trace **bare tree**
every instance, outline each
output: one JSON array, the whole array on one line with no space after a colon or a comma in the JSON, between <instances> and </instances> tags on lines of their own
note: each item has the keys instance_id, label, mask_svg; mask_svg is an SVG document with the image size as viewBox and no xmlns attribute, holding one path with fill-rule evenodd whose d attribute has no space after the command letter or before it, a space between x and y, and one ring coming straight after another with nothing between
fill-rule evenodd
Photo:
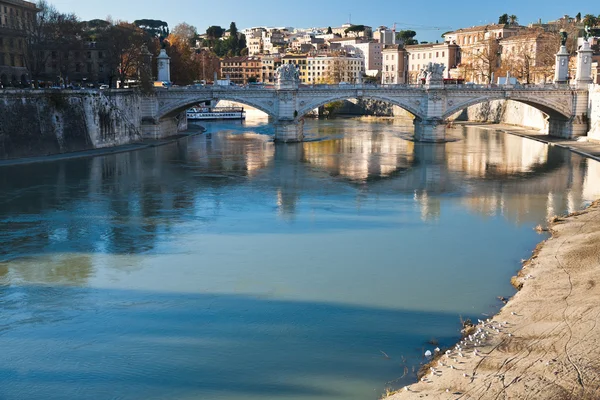
<instances>
[{"instance_id":1,"label":"bare tree","mask_svg":"<svg viewBox=\"0 0 600 400\"><path fill-rule=\"evenodd\" d=\"M69 52L79 47L82 30L81 24L76 15L60 13L55 8L44 0L40 0L37 4L39 10L28 33L26 40L26 46L25 63L36 86L42 76L48 76L45 72L47 64L50 61L61 79L66 79L72 66L75 61ZM57 78L52 75L52 79Z\"/></svg>"},{"instance_id":2,"label":"bare tree","mask_svg":"<svg viewBox=\"0 0 600 400\"><path fill-rule=\"evenodd\" d=\"M465 64L472 64L465 66L465 70L471 70L473 75L471 78L476 81L488 83L491 83L495 72L500 68L500 61L501 49L498 39L492 38L484 39L482 34L482 40L477 41L477 45L471 47L465 52L467 57L462 58L467 61Z\"/></svg>"}]
</instances>

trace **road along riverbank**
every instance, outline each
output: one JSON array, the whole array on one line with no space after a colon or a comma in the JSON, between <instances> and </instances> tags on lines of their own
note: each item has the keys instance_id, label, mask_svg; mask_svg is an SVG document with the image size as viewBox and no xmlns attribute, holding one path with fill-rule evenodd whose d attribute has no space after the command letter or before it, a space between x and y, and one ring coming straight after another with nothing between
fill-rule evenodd
<instances>
[{"instance_id":1,"label":"road along riverbank","mask_svg":"<svg viewBox=\"0 0 600 400\"><path fill-rule=\"evenodd\" d=\"M496 316L485 321L474 321L475 325L461 342L433 361L419 382L402 389L388 398L393 400L426 398L449 399L600 399L600 293L600 200L585 210L563 217L556 217L548 224L552 237L538 245L532 257L524 262L522 270L512 281L519 291ZM570 141L558 144L592 157L600 151L600 143ZM536 140L549 142L553 139L531 132L519 132L523 137L536 136ZM491 129L502 129L492 124Z\"/></svg>"}]
</instances>

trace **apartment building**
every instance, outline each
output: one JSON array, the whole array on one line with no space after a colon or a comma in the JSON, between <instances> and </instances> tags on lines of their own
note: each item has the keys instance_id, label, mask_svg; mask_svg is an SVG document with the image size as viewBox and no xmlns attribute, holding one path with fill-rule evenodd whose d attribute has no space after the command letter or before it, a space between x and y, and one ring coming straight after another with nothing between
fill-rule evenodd
<instances>
[{"instance_id":1,"label":"apartment building","mask_svg":"<svg viewBox=\"0 0 600 400\"><path fill-rule=\"evenodd\" d=\"M281 64L281 56L277 55L263 55L261 58L262 73L262 77L261 81L265 83L275 83L275 72Z\"/></svg>"},{"instance_id":2,"label":"apartment building","mask_svg":"<svg viewBox=\"0 0 600 400\"><path fill-rule=\"evenodd\" d=\"M38 10L35 4L31 2L19 0L0 0L0 83L3 87L10 86L18 86L27 83L29 79L26 56L27 36L28 31L32 28Z\"/></svg>"},{"instance_id":3,"label":"apartment building","mask_svg":"<svg viewBox=\"0 0 600 400\"><path fill-rule=\"evenodd\" d=\"M385 45L382 51L382 64L383 62L381 77L381 84L402 84L407 83L407 61L407 51L400 45Z\"/></svg>"},{"instance_id":4,"label":"apartment building","mask_svg":"<svg viewBox=\"0 0 600 400\"><path fill-rule=\"evenodd\" d=\"M405 46L406 53L406 64L408 83L417 83L419 72L430 63L444 64L446 68L444 72L444 78L450 78L452 75L451 71L457 68L461 58L460 48L457 44L443 43L438 44L425 44Z\"/></svg>"},{"instance_id":5,"label":"apartment building","mask_svg":"<svg viewBox=\"0 0 600 400\"><path fill-rule=\"evenodd\" d=\"M239 84L246 84L253 81L256 82L262 82L262 65L261 58L256 56L242 56L238 57L234 57L224 58L221 62L220 74L223 79L229 78L232 83Z\"/></svg>"}]
</instances>

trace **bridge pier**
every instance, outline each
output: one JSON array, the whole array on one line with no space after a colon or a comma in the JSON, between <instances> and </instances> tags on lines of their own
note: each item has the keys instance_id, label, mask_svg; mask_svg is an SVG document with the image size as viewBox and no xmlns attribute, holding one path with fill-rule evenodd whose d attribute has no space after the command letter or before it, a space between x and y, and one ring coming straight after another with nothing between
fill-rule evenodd
<instances>
[{"instance_id":1,"label":"bridge pier","mask_svg":"<svg viewBox=\"0 0 600 400\"><path fill-rule=\"evenodd\" d=\"M303 127L304 123L304 119L302 118L297 120L278 120L274 122L275 134L275 141L278 142L292 143L293 142L300 142L304 140Z\"/></svg>"},{"instance_id":2,"label":"bridge pier","mask_svg":"<svg viewBox=\"0 0 600 400\"><path fill-rule=\"evenodd\" d=\"M149 139L159 139L177 135L179 132L187 130L188 126L186 113L182 112L172 117L162 118L157 121L151 118L142 118L141 129L143 137Z\"/></svg>"},{"instance_id":3,"label":"bridge pier","mask_svg":"<svg viewBox=\"0 0 600 400\"><path fill-rule=\"evenodd\" d=\"M569 119L565 118L550 117L548 121L548 135L550 136L567 139L572 139L581 136L587 135L588 129L588 125L585 116L576 116Z\"/></svg>"},{"instance_id":4,"label":"bridge pier","mask_svg":"<svg viewBox=\"0 0 600 400\"><path fill-rule=\"evenodd\" d=\"M414 137L416 141L423 142L443 142L447 139L445 137L446 125L445 121L439 118L431 118L420 120L422 119L415 118L414 123Z\"/></svg>"}]
</instances>

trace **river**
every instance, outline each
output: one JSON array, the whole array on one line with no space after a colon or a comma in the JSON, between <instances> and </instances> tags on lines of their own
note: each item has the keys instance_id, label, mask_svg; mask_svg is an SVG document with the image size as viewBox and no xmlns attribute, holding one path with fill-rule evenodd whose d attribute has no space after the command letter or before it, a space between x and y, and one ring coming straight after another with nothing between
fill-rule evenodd
<instances>
[{"instance_id":1,"label":"river","mask_svg":"<svg viewBox=\"0 0 600 400\"><path fill-rule=\"evenodd\" d=\"M378 399L386 387L396 388L412 381L424 351L453 344L459 336L460 320L494 314L503 304L496 297L515 294L509 281L538 242L545 238L533 229L552 215L579 210L600 196L600 164L567 151L522 138L476 127L454 127L450 135L454 141L438 145L409 142L409 128L393 120L340 119L305 122L307 143L275 145L271 140L272 129L265 120L206 124L207 132L169 145L129 153L0 168L0 399L282 399Z\"/></svg>"}]
</instances>

